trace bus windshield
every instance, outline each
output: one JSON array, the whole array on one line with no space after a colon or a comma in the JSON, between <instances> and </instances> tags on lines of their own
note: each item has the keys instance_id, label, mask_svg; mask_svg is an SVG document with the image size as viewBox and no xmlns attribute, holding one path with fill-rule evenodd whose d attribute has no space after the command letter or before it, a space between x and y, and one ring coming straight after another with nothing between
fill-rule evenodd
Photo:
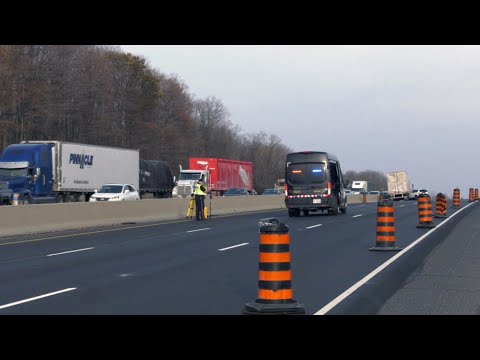
<instances>
[{"instance_id":1,"label":"bus windshield","mask_svg":"<svg viewBox=\"0 0 480 360\"><path fill-rule=\"evenodd\" d=\"M317 184L323 184L326 180L325 167L325 163L300 163L298 164L290 164L287 169L287 180L289 184L294 185Z\"/></svg>"}]
</instances>

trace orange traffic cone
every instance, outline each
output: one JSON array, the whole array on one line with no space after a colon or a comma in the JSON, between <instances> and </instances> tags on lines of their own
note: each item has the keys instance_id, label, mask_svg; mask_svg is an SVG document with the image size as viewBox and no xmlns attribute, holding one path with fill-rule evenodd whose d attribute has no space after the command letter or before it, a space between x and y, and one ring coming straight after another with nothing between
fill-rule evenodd
<instances>
[{"instance_id":1,"label":"orange traffic cone","mask_svg":"<svg viewBox=\"0 0 480 360\"><path fill-rule=\"evenodd\" d=\"M402 248L395 246L395 223L393 201L392 199L382 199L377 204L377 216L376 239L376 245L368 250L375 251L397 251L402 250Z\"/></svg>"},{"instance_id":2,"label":"orange traffic cone","mask_svg":"<svg viewBox=\"0 0 480 360\"><path fill-rule=\"evenodd\" d=\"M276 219L270 219L269 222L265 223L260 227L259 250L259 266L258 297L255 301L245 304L244 314L251 315L304 315L305 311L304 306L293 299L291 266L289 229L287 225L281 223Z\"/></svg>"},{"instance_id":3,"label":"orange traffic cone","mask_svg":"<svg viewBox=\"0 0 480 360\"><path fill-rule=\"evenodd\" d=\"M416 228L432 228L436 226L432 221L433 220L432 213L431 199L430 195L425 193L421 193L418 198L418 209L419 223Z\"/></svg>"}]
</instances>

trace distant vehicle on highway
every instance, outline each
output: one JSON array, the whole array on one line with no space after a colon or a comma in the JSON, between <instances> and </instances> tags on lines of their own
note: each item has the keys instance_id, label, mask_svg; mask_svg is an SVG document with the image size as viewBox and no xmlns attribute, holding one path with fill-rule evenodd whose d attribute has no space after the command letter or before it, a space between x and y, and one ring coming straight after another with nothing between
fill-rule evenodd
<instances>
[{"instance_id":1,"label":"distant vehicle on highway","mask_svg":"<svg viewBox=\"0 0 480 360\"><path fill-rule=\"evenodd\" d=\"M261 194L264 195L280 195L280 191L276 189L272 189L274 188L270 189L265 189L263 193Z\"/></svg>"},{"instance_id":2,"label":"distant vehicle on highway","mask_svg":"<svg viewBox=\"0 0 480 360\"><path fill-rule=\"evenodd\" d=\"M240 196L249 195L247 189L241 188L229 188L224 194L223 196Z\"/></svg>"},{"instance_id":3,"label":"distant vehicle on highway","mask_svg":"<svg viewBox=\"0 0 480 360\"><path fill-rule=\"evenodd\" d=\"M380 193L380 191L370 191L369 194L372 195L379 195Z\"/></svg>"},{"instance_id":4,"label":"distant vehicle on highway","mask_svg":"<svg viewBox=\"0 0 480 360\"><path fill-rule=\"evenodd\" d=\"M409 195L409 199L412 200L417 199L420 194L422 193L429 194L427 190L425 189L413 189Z\"/></svg>"},{"instance_id":5,"label":"distant vehicle on highway","mask_svg":"<svg viewBox=\"0 0 480 360\"><path fill-rule=\"evenodd\" d=\"M387 199L391 199L391 196L389 192L387 191L381 191L379 195L379 200Z\"/></svg>"},{"instance_id":6,"label":"distant vehicle on highway","mask_svg":"<svg viewBox=\"0 0 480 360\"><path fill-rule=\"evenodd\" d=\"M140 200L139 194L137 190L133 185L129 184L105 184L94 194L90 197L89 202L112 201L131 201Z\"/></svg>"}]
</instances>

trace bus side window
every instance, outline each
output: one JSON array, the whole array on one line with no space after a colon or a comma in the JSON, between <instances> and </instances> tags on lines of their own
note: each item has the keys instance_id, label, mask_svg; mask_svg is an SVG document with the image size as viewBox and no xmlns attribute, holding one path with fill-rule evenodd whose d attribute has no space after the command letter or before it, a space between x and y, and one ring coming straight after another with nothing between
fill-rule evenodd
<instances>
[{"instance_id":1,"label":"bus side window","mask_svg":"<svg viewBox=\"0 0 480 360\"><path fill-rule=\"evenodd\" d=\"M329 163L330 167L330 169L331 179L332 183L336 185L339 181L338 171L337 169L337 165L334 163Z\"/></svg>"}]
</instances>

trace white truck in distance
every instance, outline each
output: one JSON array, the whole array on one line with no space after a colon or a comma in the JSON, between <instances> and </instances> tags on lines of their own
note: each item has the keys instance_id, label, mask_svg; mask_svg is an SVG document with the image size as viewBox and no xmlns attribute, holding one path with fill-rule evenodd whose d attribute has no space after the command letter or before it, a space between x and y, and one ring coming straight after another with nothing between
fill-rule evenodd
<instances>
[{"instance_id":1,"label":"white truck in distance","mask_svg":"<svg viewBox=\"0 0 480 360\"><path fill-rule=\"evenodd\" d=\"M352 194L360 194L360 192L364 191L368 191L368 182L366 181L353 181L351 187Z\"/></svg>"},{"instance_id":2,"label":"white truck in distance","mask_svg":"<svg viewBox=\"0 0 480 360\"><path fill-rule=\"evenodd\" d=\"M411 187L410 186L410 182L406 171L396 171L392 172L387 172L387 181L388 191L391 196L393 200L408 200L410 192Z\"/></svg>"}]
</instances>

